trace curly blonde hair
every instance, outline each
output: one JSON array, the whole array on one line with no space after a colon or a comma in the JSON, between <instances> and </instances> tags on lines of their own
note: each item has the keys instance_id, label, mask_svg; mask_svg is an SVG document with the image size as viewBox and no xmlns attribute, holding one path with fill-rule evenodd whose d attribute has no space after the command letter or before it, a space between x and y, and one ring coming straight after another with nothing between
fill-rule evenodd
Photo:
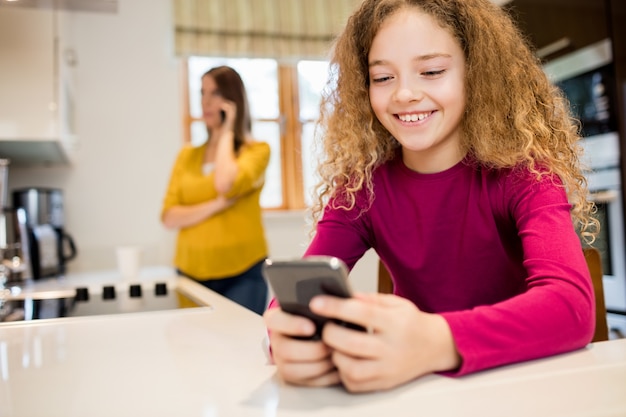
<instances>
[{"instance_id":1,"label":"curly blonde hair","mask_svg":"<svg viewBox=\"0 0 626 417\"><path fill-rule=\"evenodd\" d=\"M580 159L582 149L579 143L579 123L572 117L568 102L560 90L551 84L525 38L505 11L486 0L365 0L349 19L343 33L336 39L332 53L328 85L323 94L317 133L323 137L321 153L323 158L318 167L320 182L316 188L316 197L312 212L315 227L330 197L338 197L336 205L346 209L354 208L356 193L365 186L373 200L372 172L380 165L393 158L400 145L376 118L370 105L368 55L374 38L384 20L402 9L415 8L431 16L458 41L465 55L466 69L466 107L462 123L462 151L483 166L497 169L524 166L538 176L556 174L561 180L572 205L572 218L582 234L592 243L600 223L593 218L594 204L587 200L588 190Z\"/></svg>"}]
</instances>

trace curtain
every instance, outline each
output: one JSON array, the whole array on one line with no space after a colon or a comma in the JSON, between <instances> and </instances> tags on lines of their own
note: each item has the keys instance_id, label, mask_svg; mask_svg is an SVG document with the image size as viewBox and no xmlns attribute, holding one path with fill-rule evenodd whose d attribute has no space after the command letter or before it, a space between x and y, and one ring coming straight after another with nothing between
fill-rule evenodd
<instances>
[{"instance_id":1,"label":"curtain","mask_svg":"<svg viewBox=\"0 0 626 417\"><path fill-rule=\"evenodd\" d=\"M182 56L190 55L290 59L326 59L334 38L343 28L347 19L362 0L173 0L174 12L175 46L177 55Z\"/></svg>"}]
</instances>

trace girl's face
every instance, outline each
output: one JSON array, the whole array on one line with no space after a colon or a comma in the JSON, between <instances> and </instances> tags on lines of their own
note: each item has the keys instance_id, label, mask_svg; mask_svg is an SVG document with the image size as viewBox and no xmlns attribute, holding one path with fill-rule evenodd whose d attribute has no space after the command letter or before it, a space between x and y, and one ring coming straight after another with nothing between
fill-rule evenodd
<instances>
[{"instance_id":1,"label":"girl's face","mask_svg":"<svg viewBox=\"0 0 626 417\"><path fill-rule=\"evenodd\" d=\"M220 113L224 100L218 87L213 77L209 75L202 76L201 96L201 100L203 115L203 119L208 129L212 129L218 127L222 124L221 115Z\"/></svg>"},{"instance_id":2,"label":"girl's face","mask_svg":"<svg viewBox=\"0 0 626 417\"><path fill-rule=\"evenodd\" d=\"M404 163L411 169L425 173L442 171L458 163L463 157L460 150L461 121L465 107L464 77L465 73L465 61L463 51L454 37L427 14L415 8L401 10L387 18L374 38L368 57L370 86L369 90L371 107L381 123L402 145Z\"/></svg>"}]
</instances>

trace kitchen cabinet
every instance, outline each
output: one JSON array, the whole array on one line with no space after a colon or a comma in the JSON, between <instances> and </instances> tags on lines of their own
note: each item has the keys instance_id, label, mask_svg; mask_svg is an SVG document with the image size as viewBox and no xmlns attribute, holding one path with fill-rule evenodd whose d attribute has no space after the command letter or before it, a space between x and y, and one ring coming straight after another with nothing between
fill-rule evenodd
<instances>
[{"instance_id":1,"label":"kitchen cabinet","mask_svg":"<svg viewBox=\"0 0 626 417\"><path fill-rule=\"evenodd\" d=\"M530 42L537 50L539 56L546 61L550 60L590 45L610 37L607 15L607 9L606 0L512 0L504 8L514 17L522 31L527 35Z\"/></svg>"},{"instance_id":2,"label":"kitchen cabinet","mask_svg":"<svg viewBox=\"0 0 626 417\"><path fill-rule=\"evenodd\" d=\"M48 9L18 8L0 7L0 157L11 159L11 165L52 164L66 164L71 162L76 142L74 119L74 68L76 61L73 50L65 44L69 16L65 13Z\"/></svg>"}]
</instances>

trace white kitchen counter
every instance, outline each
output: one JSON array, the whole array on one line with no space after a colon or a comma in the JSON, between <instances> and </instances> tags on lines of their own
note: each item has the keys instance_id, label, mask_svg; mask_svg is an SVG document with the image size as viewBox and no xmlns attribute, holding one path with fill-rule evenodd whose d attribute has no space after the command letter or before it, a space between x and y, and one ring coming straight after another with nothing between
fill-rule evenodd
<instances>
[{"instance_id":1,"label":"white kitchen counter","mask_svg":"<svg viewBox=\"0 0 626 417\"><path fill-rule=\"evenodd\" d=\"M207 307L140 313L43 320L0 324L0 417L186 416L210 417L223 416L377 416L496 416L500 417L577 416L626 416L626 339L597 343L578 351L550 358L500 368L456 379L432 375L388 392L353 396L340 387L314 389L287 386L277 381L274 366L269 364L263 349L265 330L261 317L182 277L178 287L195 294Z\"/></svg>"}]
</instances>

